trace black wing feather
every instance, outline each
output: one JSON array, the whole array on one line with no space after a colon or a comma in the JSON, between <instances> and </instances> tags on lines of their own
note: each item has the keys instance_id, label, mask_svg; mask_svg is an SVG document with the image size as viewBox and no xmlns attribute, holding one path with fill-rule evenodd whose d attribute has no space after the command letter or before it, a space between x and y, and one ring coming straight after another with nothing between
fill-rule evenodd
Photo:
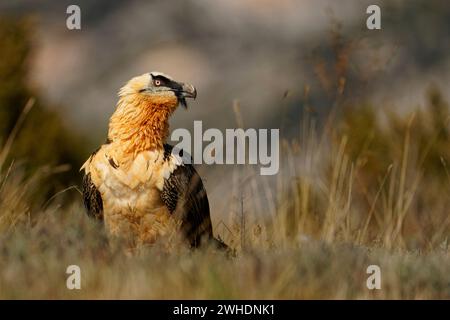
<instances>
[{"instance_id":1,"label":"black wing feather","mask_svg":"<svg viewBox=\"0 0 450 320\"><path fill-rule=\"evenodd\" d=\"M103 221L103 203L100 192L96 188L91 179L90 173L83 176L83 184L82 182L83 190L83 199L84 205L87 211L87 214L92 217Z\"/></svg>"},{"instance_id":2,"label":"black wing feather","mask_svg":"<svg viewBox=\"0 0 450 320\"><path fill-rule=\"evenodd\" d=\"M182 166L177 167L167 180L166 178L160 197L171 213L180 218L182 222L181 229L191 246L196 247L200 245L201 240L205 238L211 240L213 236L210 214L209 204L205 188L199 175L191 164L185 164ZM164 145L165 151L165 155L169 155L172 149L171 145Z\"/></svg>"},{"instance_id":3,"label":"black wing feather","mask_svg":"<svg viewBox=\"0 0 450 320\"><path fill-rule=\"evenodd\" d=\"M82 185L83 199L84 205L87 211L88 216L95 218L99 220L103 220L103 201L100 193L92 181L90 173L83 175ZM103 146L100 146L91 154L90 159L92 159L100 149ZM111 143L111 139L107 138L104 144L108 144Z\"/></svg>"}]
</instances>

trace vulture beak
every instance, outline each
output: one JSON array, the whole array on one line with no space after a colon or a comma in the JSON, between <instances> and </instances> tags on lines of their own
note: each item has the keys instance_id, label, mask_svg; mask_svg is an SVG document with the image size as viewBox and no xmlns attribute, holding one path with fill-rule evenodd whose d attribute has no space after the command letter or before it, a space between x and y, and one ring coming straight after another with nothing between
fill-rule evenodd
<instances>
[{"instance_id":1,"label":"vulture beak","mask_svg":"<svg viewBox=\"0 0 450 320\"><path fill-rule=\"evenodd\" d=\"M197 95L197 91L195 87L190 84L182 83L180 83L181 89L178 93L178 98L181 105L186 109L187 109L186 97L187 98L191 98L195 99Z\"/></svg>"},{"instance_id":2,"label":"vulture beak","mask_svg":"<svg viewBox=\"0 0 450 320\"><path fill-rule=\"evenodd\" d=\"M182 92L185 98L186 97L195 99L197 95L197 92L195 87L189 84L182 83Z\"/></svg>"}]
</instances>

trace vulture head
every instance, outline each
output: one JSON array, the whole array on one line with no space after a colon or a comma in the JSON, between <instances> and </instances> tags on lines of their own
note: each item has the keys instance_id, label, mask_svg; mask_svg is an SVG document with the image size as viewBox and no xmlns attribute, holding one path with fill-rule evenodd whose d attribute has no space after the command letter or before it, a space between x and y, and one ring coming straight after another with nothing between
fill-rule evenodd
<instances>
[{"instance_id":1,"label":"vulture head","mask_svg":"<svg viewBox=\"0 0 450 320\"><path fill-rule=\"evenodd\" d=\"M151 101L153 104L157 104L169 108L174 108L180 104L185 108L187 108L186 98L191 98L195 99L197 95L196 89L193 85L176 81L169 76L160 72L150 72L133 78L120 90L119 95L121 97L132 95L143 100Z\"/></svg>"}]
</instances>

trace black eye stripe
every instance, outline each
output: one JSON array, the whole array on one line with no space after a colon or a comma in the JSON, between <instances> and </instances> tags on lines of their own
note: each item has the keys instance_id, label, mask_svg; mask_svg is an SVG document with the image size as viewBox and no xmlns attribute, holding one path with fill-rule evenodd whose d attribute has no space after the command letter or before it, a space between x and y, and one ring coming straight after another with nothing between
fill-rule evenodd
<instances>
[{"instance_id":1,"label":"black eye stripe","mask_svg":"<svg viewBox=\"0 0 450 320\"><path fill-rule=\"evenodd\" d=\"M176 82L169 79L161 75L155 75L157 76L152 76L153 82L156 85L155 81L158 80L160 81L159 87L163 86L166 87L171 88L175 90L180 90L182 89L180 85Z\"/></svg>"},{"instance_id":2,"label":"black eye stripe","mask_svg":"<svg viewBox=\"0 0 450 320\"><path fill-rule=\"evenodd\" d=\"M153 82L155 85L157 80L158 81L160 82L159 86L168 86L170 82L170 80L165 77L161 76L157 75L159 76L154 76L153 78Z\"/></svg>"}]
</instances>

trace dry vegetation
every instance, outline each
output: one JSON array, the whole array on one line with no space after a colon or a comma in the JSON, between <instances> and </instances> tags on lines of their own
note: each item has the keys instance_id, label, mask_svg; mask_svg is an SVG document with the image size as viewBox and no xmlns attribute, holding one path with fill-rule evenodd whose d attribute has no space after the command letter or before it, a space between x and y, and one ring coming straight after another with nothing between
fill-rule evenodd
<instances>
[{"instance_id":1,"label":"dry vegetation","mask_svg":"<svg viewBox=\"0 0 450 320\"><path fill-rule=\"evenodd\" d=\"M240 250L242 236L235 232L233 242L238 250L235 257L230 258L221 253L206 249L193 252L183 249L166 253L157 246L145 249L135 257L126 256L120 245L109 245L102 227L86 217L79 200L63 208L57 206L58 201L42 202L34 194L45 175L56 173L45 170L25 179L18 167L2 168L0 182L0 298L276 298L294 299L301 298L358 298L433 298L450 299L450 263L448 237L450 233L449 208L449 178L447 174L448 149L446 117L435 118L437 105L448 107L432 92L428 106L414 117L388 116L389 121L382 126L370 109L353 110L350 116L333 120L337 129L318 135L309 123L304 124L311 129L304 140L284 142L283 157L288 159L289 175L280 175L272 205L277 212L271 219L255 221L247 227L245 250ZM382 290L372 292L366 288L366 267L372 264L380 265L382 272ZM66 290L66 266L78 264L82 271L82 291ZM249 215L254 208L246 203ZM366 123L360 127L354 123Z\"/></svg>"}]
</instances>

